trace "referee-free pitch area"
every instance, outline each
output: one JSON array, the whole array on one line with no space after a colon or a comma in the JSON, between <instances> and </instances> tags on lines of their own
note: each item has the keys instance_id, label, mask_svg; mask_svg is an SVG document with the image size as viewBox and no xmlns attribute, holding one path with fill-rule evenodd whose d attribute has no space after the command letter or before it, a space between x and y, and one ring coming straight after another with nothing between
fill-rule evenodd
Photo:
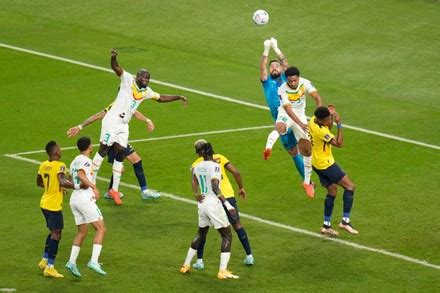
<instances>
[{"instance_id":1,"label":"referee-free pitch area","mask_svg":"<svg viewBox=\"0 0 440 293\"><path fill-rule=\"evenodd\" d=\"M0 287L28 291L60 290L67 291L177 290L346 291L439 291L440 227L438 223L440 138L438 95L435 85L439 73L433 69L440 64L436 51L440 42L432 37L438 29L438 3L424 1L357 4L346 1L342 4L321 3L309 4L323 21L317 24L309 18L303 5L295 2L295 9L288 3L272 4L227 2L218 7L212 1L210 9L195 2L183 4L147 2L140 4L149 16L138 21L131 17L136 2L128 2L123 6L114 1L106 9L87 2L55 4L19 1L1 6L1 43L34 51L26 52L0 46L1 84L0 98L2 123L0 149L0 196L2 200L0 218ZM116 76L99 68L109 68L110 47L119 47L119 64L133 74L139 67L147 67L156 81L169 82L169 86L157 82L150 85L158 93L185 94L191 101L187 109L179 103L161 104L146 100L138 109L154 121L157 130L147 135L143 123L133 120L130 127L131 143L142 157L150 188L166 193L158 202L141 201L132 167L126 163L123 178L124 206L118 207L103 199L98 201L109 230L100 257L109 276L103 278L85 268L91 252L91 238L84 243L78 263L83 277L77 280L63 268L76 230L66 196L64 212L65 227L55 265L66 278L58 280L44 278L37 267L47 233L39 205L42 190L36 186L37 163L47 158L43 150L47 141L54 139L64 148L62 160L68 165L76 155L75 140L67 138L65 131L108 105L114 99L119 82ZM352 222L361 234L355 237L342 232L339 243L316 235L322 222L324 189L318 187L315 199L307 200L292 161L278 143L269 161L262 160L262 150L272 122L268 111L262 108L264 101L258 77L258 66L264 39L275 35L290 63L299 66L304 76L313 81L326 103L336 104L345 124L394 136L388 137L346 128L344 149L333 150L336 160L353 179L357 187L352 215ZM209 232L205 256L206 270L183 276L178 271L196 230L197 208L191 197L189 166L195 158L193 143L198 138L206 138L241 171L249 199L238 202L256 262L252 268L243 265L244 251L234 236L230 267L241 279L224 282L216 279L220 241L217 231ZM272 21L266 27L254 27L249 17L256 8L268 8ZM100 123L96 122L80 132L98 143ZM103 163L99 188L104 193L111 167ZM34 54L44 53L97 66L92 68ZM299 29L296 35L282 25L292 12L298 14L292 24ZM333 222L338 223L342 212L342 198L336 198ZM250 103L246 105L218 98L214 95ZM411 23L405 21L409 11L414 17ZM237 34L237 28L247 34Z\"/></svg>"}]
</instances>

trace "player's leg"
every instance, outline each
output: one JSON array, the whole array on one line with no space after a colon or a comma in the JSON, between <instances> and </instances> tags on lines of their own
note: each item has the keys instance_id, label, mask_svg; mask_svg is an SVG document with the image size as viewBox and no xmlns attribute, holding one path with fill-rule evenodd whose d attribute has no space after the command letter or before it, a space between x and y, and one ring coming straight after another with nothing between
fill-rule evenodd
<instances>
[{"instance_id":1,"label":"player's leg","mask_svg":"<svg viewBox=\"0 0 440 293\"><path fill-rule=\"evenodd\" d=\"M234 197L233 197L225 199L236 209L237 213L237 217L232 217L226 208L226 207L223 206L226 213L229 221L230 223L233 227L236 232L239 239L245 251L246 255L244 262L247 265L253 265L254 263L254 259L253 257L251 248L247 234L245 230L242 226L240 220L238 206Z\"/></svg>"},{"instance_id":2,"label":"player's leg","mask_svg":"<svg viewBox=\"0 0 440 293\"><path fill-rule=\"evenodd\" d=\"M229 225L228 227L225 227L217 229L219 232L222 238L221 245L221 253L219 271L217 277L220 279L235 279L240 278L236 275L233 275L228 269L228 263L230 258L231 252L232 236Z\"/></svg>"},{"instance_id":3,"label":"player's leg","mask_svg":"<svg viewBox=\"0 0 440 293\"><path fill-rule=\"evenodd\" d=\"M39 263L38 265L41 270L43 270L46 268L48 260L49 249L49 245L51 237L50 228L48 236L46 238L44 250L42 258ZM48 218L44 209L41 209L44 216L45 217L46 225L49 228L49 227Z\"/></svg>"},{"instance_id":4,"label":"player's leg","mask_svg":"<svg viewBox=\"0 0 440 293\"><path fill-rule=\"evenodd\" d=\"M61 235L63 227L63 216L61 211L53 211L43 210L46 216L47 221L47 225L50 231L50 238L48 242L47 257L47 264L43 272L44 276L54 277L62 279L63 275L58 273L54 267L55 259L57 254L59 242L61 239Z\"/></svg>"},{"instance_id":5,"label":"player's leg","mask_svg":"<svg viewBox=\"0 0 440 293\"><path fill-rule=\"evenodd\" d=\"M302 155L298 152L297 143L296 139L291 129L289 129L288 133L282 136L281 135L281 140L285 149L289 153L293 160L296 168L301 177L304 179L304 164Z\"/></svg>"},{"instance_id":6,"label":"player's leg","mask_svg":"<svg viewBox=\"0 0 440 293\"><path fill-rule=\"evenodd\" d=\"M273 146L276 142L280 136L280 135L277 130L272 130L270 134L268 135L266 144L265 149L263 152L263 158L264 160L268 160L271 154Z\"/></svg>"},{"instance_id":7,"label":"player's leg","mask_svg":"<svg viewBox=\"0 0 440 293\"><path fill-rule=\"evenodd\" d=\"M130 161L130 162L133 166L134 172L138 181L141 191L141 195L143 199L154 199L158 198L162 195L161 194L150 189L148 189L148 186L142 163L142 159L136 151L128 144L125 154L126 155L126 159Z\"/></svg>"},{"instance_id":8,"label":"player's leg","mask_svg":"<svg viewBox=\"0 0 440 293\"><path fill-rule=\"evenodd\" d=\"M103 161L108 152L110 146L101 142L100 141L100 146L99 150L95 154L92 161L93 167L93 181L96 182L97 175Z\"/></svg>"},{"instance_id":9,"label":"player's leg","mask_svg":"<svg viewBox=\"0 0 440 293\"><path fill-rule=\"evenodd\" d=\"M81 273L79 271L77 267L77 259L79 255L81 246L88 233L88 228L86 223L81 224L77 225L77 233L75 237L73 242L69 259L65 266L73 275L77 277L81 277ZM75 217L76 221L77 217ZM84 218L83 221L85 222Z\"/></svg>"},{"instance_id":10,"label":"player's leg","mask_svg":"<svg viewBox=\"0 0 440 293\"><path fill-rule=\"evenodd\" d=\"M117 205L121 205L123 203L122 202L120 198L120 194L118 190L122 175L123 169L123 162L125 158L125 146L124 146L117 142L116 141L113 145L113 146L115 153L115 159L112 166L113 182L112 188L109 190L109 194L113 197L114 200Z\"/></svg>"},{"instance_id":11,"label":"player's leg","mask_svg":"<svg viewBox=\"0 0 440 293\"><path fill-rule=\"evenodd\" d=\"M339 180L338 185L342 186L344 188L343 199L343 217L339 225L339 227L345 230L354 235L358 235L360 233L355 229L354 229L351 223L350 219L350 215L353 203L354 198L355 186L352 180L346 175L344 175L340 181Z\"/></svg>"},{"instance_id":12,"label":"player's leg","mask_svg":"<svg viewBox=\"0 0 440 293\"><path fill-rule=\"evenodd\" d=\"M194 268L200 270L204 269L204 264L203 259L205 243L206 243L206 239L200 243L200 244L197 250L197 258L196 262L191 266Z\"/></svg>"},{"instance_id":13,"label":"player's leg","mask_svg":"<svg viewBox=\"0 0 440 293\"><path fill-rule=\"evenodd\" d=\"M194 256L196 255L197 251L201 244L206 242L206 236L209 230L209 225L203 227L199 226L198 231L189 248L187 254L186 258L183 264L180 269L180 273L185 273L189 272L191 262Z\"/></svg>"},{"instance_id":14,"label":"player's leg","mask_svg":"<svg viewBox=\"0 0 440 293\"><path fill-rule=\"evenodd\" d=\"M311 183L312 165L311 148L311 143L309 138L301 137L298 142L298 145L301 155L302 153L304 165L304 177L303 186L305 190L307 195L310 199L314 197L314 188L312 184Z\"/></svg>"},{"instance_id":15,"label":"player's leg","mask_svg":"<svg viewBox=\"0 0 440 293\"><path fill-rule=\"evenodd\" d=\"M95 236L93 241L93 245L92 254L91 258L87 265L89 268L102 275L106 275L107 273L102 269L100 264L99 263L99 258L102 248L103 241L106 233L106 229L105 224L103 219L96 221L90 223L93 227L95 231Z\"/></svg>"}]
</instances>

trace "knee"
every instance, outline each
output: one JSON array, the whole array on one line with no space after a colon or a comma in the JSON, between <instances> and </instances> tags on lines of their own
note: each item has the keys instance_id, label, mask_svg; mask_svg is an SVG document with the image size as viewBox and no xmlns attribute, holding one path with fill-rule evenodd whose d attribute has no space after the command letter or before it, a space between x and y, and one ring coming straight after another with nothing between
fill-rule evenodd
<instances>
[{"instance_id":1,"label":"knee","mask_svg":"<svg viewBox=\"0 0 440 293\"><path fill-rule=\"evenodd\" d=\"M58 241L60 241L61 240L62 232L61 230L53 230L51 233L51 239Z\"/></svg>"},{"instance_id":2,"label":"knee","mask_svg":"<svg viewBox=\"0 0 440 293\"><path fill-rule=\"evenodd\" d=\"M233 227L235 231L237 231L241 229L242 227L241 223L238 221L234 224L233 223Z\"/></svg>"},{"instance_id":3,"label":"knee","mask_svg":"<svg viewBox=\"0 0 440 293\"><path fill-rule=\"evenodd\" d=\"M105 145L101 144L100 147L99 151L98 152L101 157L105 157L107 155L109 147Z\"/></svg>"},{"instance_id":4,"label":"knee","mask_svg":"<svg viewBox=\"0 0 440 293\"><path fill-rule=\"evenodd\" d=\"M287 132L286 125L283 123L276 123L275 126L275 128L280 135L282 135L286 133Z\"/></svg>"}]
</instances>

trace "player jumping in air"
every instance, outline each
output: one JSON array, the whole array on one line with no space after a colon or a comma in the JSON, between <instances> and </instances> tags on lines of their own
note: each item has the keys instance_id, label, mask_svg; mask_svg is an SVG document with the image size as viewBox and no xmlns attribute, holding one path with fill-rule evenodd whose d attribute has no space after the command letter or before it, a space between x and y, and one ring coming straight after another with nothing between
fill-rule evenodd
<instances>
[{"instance_id":1,"label":"player jumping in air","mask_svg":"<svg viewBox=\"0 0 440 293\"><path fill-rule=\"evenodd\" d=\"M187 98L179 95L162 95L155 92L148 86L150 79L150 74L147 70L142 69L137 72L136 77L125 71L119 65L117 61L118 52L114 48L111 52L111 67L121 81L117 96L111 108L103 119L102 124L99 151L94 155L93 162L94 179L95 179L105 156L106 156L111 146L114 146L115 158L113 165L113 185L109 192L117 205L121 205L122 203L118 189L123 169L123 163L125 150L127 146L129 133L129 123L138 106L145 100L149 99L153 99L159 102L170 102L178 100L182 100L185 106L187 103Z\"/></svg>"}]
</instances>

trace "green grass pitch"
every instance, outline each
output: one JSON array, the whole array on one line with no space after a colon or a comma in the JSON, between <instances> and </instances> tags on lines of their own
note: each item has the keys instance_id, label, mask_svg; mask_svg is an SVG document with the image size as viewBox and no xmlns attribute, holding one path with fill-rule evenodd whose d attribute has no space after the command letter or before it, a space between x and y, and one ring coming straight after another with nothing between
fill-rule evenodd
<instances>
[{"instance_id":1,"label":"green grass pitch","mask_svg":"<svg viewBox=\"0 0 440 293\"><path fill-rule=\"evenodd\" d=\"M205 270L181 276L178 271L197 228L197 207L189 202L165 196L156 202L142 202L131 166L126 162L122 190L126 195L122 208L100 199L108 231L100 259L108 273L107 277L98 276L85 267L91 253L92 232L84 243L78 261L83 277L77 280L64 269L76 230L66 196L64 212L65 225L56 264L65 279L45 279L37 267L47 232L39 206L42 190L36 186L37 162L46 159L45 153L21 154L17 160L3 155L42 150L49 139L56 139L62 147L75 146L75 139L66 138L65 131L106 106L114 99L119 82L116 76L107 72L6 48L0 44L0 138L0 288L14 288L20 291L82 292L86 291L262 291L266 292L317 291L439 292L440 288L440 199L440 112L438 87L440 59L440 9L438 1L210 1L49 1L17 1L0 1L0 43L58 56L109 69L110 48L119 48L119 63L131 73L144 66L151 71L153 79L258 105L265 105L259 78L259 63L265 39L274 36L291 64L299 67L303 76L313 81L326 103L336 104L345 124L427 144L414 144L351 129L345 129L345 148L333 150L336 160L353 179L357 187L351 220L361 233L357 238L341 232L341 243L289 230L295 228L318 233L322 218L324 189L318 187L315 199L307 200L291 161L278 142L269 161L262 161L262 152L272 121L267 110L217 99L205 94L182 90L156 83L149 85L158 93L185 94L191 102L187 109L179 103L161 104L150 101L144 102L139 109L156 123L156 131L147 135L143 124L133 120L130 127L130 139L143 160L150 187L187 201L192 198L188 170L195 156L192 146L195 140L202 137L212 142L215 150L227 156L240 170L249 196L247 202L239 201L240 211L250 216L241 218L251 243L256 262L252 268L243 264L244 252L234 232L230 267L241 279L223 282L216 279L220 239L216 231L210 231L206 247ZM257 9L266 9L270 15L270 23L261 27L252 24L251 15ZM100 122L81 131L98 143ZM332 222L337 223L342 212L342 198L337 197ZM77 153L76 149L65 149L62 160L68 165ZM104 162L99 175L108 179L110 167ZM99 187L103 194L108 182L99 181ZM377 251L395 253L393 257ZM253 220L252 215L268 222ZM310 115L313 103L308 100Z\"/></svg>"}]
</instances>

